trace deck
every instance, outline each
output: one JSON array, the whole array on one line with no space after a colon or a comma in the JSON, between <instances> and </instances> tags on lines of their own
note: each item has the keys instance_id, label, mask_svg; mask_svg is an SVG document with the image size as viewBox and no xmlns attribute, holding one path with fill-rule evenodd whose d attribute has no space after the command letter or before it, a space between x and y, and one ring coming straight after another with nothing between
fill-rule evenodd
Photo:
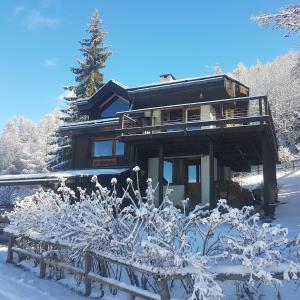
<instances>
[{"instance_id":1,"label":"deck","mask_svg":"<svg viewBox=\"0 0 300 300\"><path fill-rule=\"evenodd\" d=\"M259 128L257 129L267 128L270 134L274 144L277 150L277 143L273 121L269 103L266 96L257 96L253 97L247 97L226 99L203 102L185 104L134 110L119 113L119 131L122 139L126 141L133 141L154 138L165 138L177 136L192 136L220 132L246 132L250 128ZM213 108L210 112L207 110Z\"/></svg>"}]
</instances>

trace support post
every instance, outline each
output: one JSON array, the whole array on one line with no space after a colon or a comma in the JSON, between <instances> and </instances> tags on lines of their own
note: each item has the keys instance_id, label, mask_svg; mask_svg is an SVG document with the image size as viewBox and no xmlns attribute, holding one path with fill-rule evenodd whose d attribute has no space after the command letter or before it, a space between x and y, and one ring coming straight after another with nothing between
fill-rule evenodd
<instances>
[{"instance_id":1,"label":"support post","mask_svg":"<svg viewBox=\"0 0 300 300\"><path fill-rule=\"evenodd\" d=\"M263 180L264 178L263 187L264 208L264 212L266 216L269 216L274 214L274 206L269 205L277 201L277 189L276 166L276 160L273 158L272 153L269 149L268 144L266 137L267 136L263 136L262 149L263 147Z\"/></svg>"},{"instance_id":2,"label":"support post","mask_svg":"<svg viewBox=\"0 0 300 300\"><path fill-rule=\"evenodd\" d=\"M133 179L133 175L134 175L133 169L135 166L135 161L136 163L135 156L135 149L134 145L130 145L130 168L131 166L130 171L130 178Z\"/></svg>"},{"instance_id":3,"label":"support post","mask_svg":"<svg viewBox=\"0 0 300 300\"><path fill-rule=\"evenodd\" d=\"M161 296L161 300L169 300L171 299L169 289L167 280L159 278L158 277L157 282L158 287L160 298Z\"/></svg>"},{"instance_id":4,"label":"support post","mask_svg":"<svg viewBox=\"0 0 300 300\"><path fill-rule=\"evenodd\" d=\"M6 261L8 263L13 263L13 254L12 247L13 247L15 243L15 239L13 235L9 235L8 240L7 258Z\"/></svg>"},{"instance_id":5,"label":"support post","mask_svg":"<svg viewBox=\"0 0 300 300\"><path fill-rule=\"evenodd\" d=\"M214 175L214 146L212 141L210 141L209 144L209 193L210 205L210 209L214 209L217 205L215 192Z\"/></svg>"},{"instance_id":6,"label":"support post","mask_svg":"<svg viewBox=\"0 0 300 300\"><path fill-rule=\"evenodd\" d=\"M92 263L92 257L89 251L86 251L85 254L85 277L84 281L85 285L85 296L90 296L91 292L91 281L88 276L88 275L91 271Z\"/></svg>"},{"instance_id":7,"label":"support post","mask_svg":"<svg viewBox=\"0 0 300 300\"><path fill-rule=\"evenodd\" d=\"M158 175L159 188L158 199L159 197L158 201L159 205L163 202L163 145L159 145L159 158Z\"/></svg>"}]
</instances>

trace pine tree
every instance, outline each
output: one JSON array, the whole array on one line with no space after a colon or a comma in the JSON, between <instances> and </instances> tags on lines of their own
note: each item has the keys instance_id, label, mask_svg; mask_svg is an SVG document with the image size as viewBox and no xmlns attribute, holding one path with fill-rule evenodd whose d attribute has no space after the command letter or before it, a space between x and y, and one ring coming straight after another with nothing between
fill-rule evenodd
<instances>
[{"instance_id":1,"label":"pine tree","mask_svg":"<svg viewBox=\"0 0 300 300\"><path fill-rule=\"evenodd\" d=\"M84 39L80 42L81 46L80 50L82 53L85 61L78 60L79 66L71 68L71 71L76 75L75 80L79 85L67 87L65 88L74 92L77 98L83 98L88 97L95 93L101 86L103 82L103 74L100 72L105 66L106 59L113 53L108 50L108 46L105 46L103 41L106 33L101 26L102 22L100 18L97 9L91 18L91 22L88 26L88 29L86 30L91 37Z\"/></svg>"},{"instance_id":2,"label":"pine tree","mask_svg":"<svg viewBox=\"0 0 300 300\"><path fill-rule=\"evenodd\" d=\"M70 91L71 95L65 97L66 107L62 111L62 121L65 123L75 122L85 120L85 117L79 116L76 103L78 99L89 97L95 93L103 84L103 75L101 71L105 66L106 59L113 53L108 50L108 46L104 45L104 38L106 34L102 27L102 20L100 19L98 9L92 16L91 21L86 31L90 36L79 41L81 46L80 50L83 56L83 60L77 60L79 66L71 68L71 70L75 75L75 80L78 85L66 86L64 87L65 91ZM59 132L56 132L49 143L56 149L50 153L52 158L49 162L49 168L52 170L60 170L69 168L71 148L71 139L65 136L61 136Z\"/></svg>"}]
</instances>

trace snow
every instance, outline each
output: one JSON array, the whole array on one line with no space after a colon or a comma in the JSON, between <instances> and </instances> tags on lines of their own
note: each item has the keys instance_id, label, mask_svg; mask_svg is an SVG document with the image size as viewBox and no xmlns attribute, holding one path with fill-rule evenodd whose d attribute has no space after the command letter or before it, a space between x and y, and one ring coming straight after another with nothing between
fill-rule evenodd
<instances>
[{"instance_id":1,"label":"snow","mask_svg":"<svg viewBox=\"0 0 300 300\"><path fill-rule=\"evenodd\" d=\"M53 281L39 279L36 275L30 272L23 270L19 267L14 265L9 265L5 263L6 247L4 246L0 246L0 280L1 284L0 291L0 300L41 300L39 299L47 300L60 300L71 299L75 300L86 299L86 298L79 295L57 283Z\"/></svg>"},{"instance_id":2,"label":"snow","mask_svg":"<svg viewBox=\"0 0 300 300\"><path fill-rule=\"evenodd\" d=\"M109 124L109 125L114 124L118 124L119 120L118 116L113 118L109 118L101 119L86 121L77 122L64 124L65 125L61 126L59 130L62 131L73 129L96 127L97 127Z\"/></svg>"},{"instance_id":3,"label":"snow","mask_svg":"<svg viewBox=\"0 0 300 300\"><path fill-rule=\"evenodd\" d=\"M272 223L279 224L284 227L288 228L289 232L289 237L294 240L299 235L300 229L300 168L297 167L296 170L288 171L277 171L277 176L279 192L279 204L276 210L276 220ZM259 185L263 182L263 175L261 174L257 175L253 174L252 176L243 177L236 180L243 186L252 189Z\"/></svg>"},{"instance_id":4,"label":"snow","mask_svg":"<svg viewBox=\"0 0 300 300\"><path fill-rule=\"evenodd\" d=\"M98 175L117 175L129 170L128 168L112 168L110 169L106 168L104 169L93 169L87 170L89 169L79 170L72 170L56 172L43 173L31 174L9 175L4 175L0 176L0 184L2 181L9 182L18 182L40 180L44 179L46 180L53 179L77 177L84 177Z\"/></svg>"},{"instance_id":5,"label":"snow","mask_svg":"<svg viewBox=\"0 0 300 300\"><path fill-rule=\"evenodd\" d=\"M36 275L22 270L13 265L8 265L4 263L5 253L5 249L3 246L0 250L0 279L4 284L3 291L0 287L0 299L6 300L25 299L40 299L42 294L45 299L68 299L69 295L75 299L82 299L80 295L76 294L76 291L71 291L61 286L61 284L67 285L74 289L74 284L67 284L71 279L67 278L57 281L62 284L48 280L39 280ZM280 224L288 228L290 239L296 238L299 234L300 216L300 169L288 172L282 171L278 172L279 199L280 203L276 211L276 219L272 225L276 225ZM282 299L298 300L300 296L299 280L297 281L283 281L283 285L278 288ZM214 272L223 272L229 274L245 274L249 272L248 265L240 266L229 265L227 266L216 265L211 267ZM227 291L224 299L236 299L235 282L225 282L221 284L223 291ZM254 187L260 183L262 179L262 175L254 175L242 178L243 185ZM266 299L275 299L277 291L273 288L266 286L258 288L260 295L264 294ZM271 263L265 264L266 268L258 269L259 272L268 270L266 269L275 265ZM268 229L268 224L259 229L261 233L265 234ZM124 299L125 295L121 293L110 299ZM198 260L194 268L201 268L201 264L206 263ZM155 256L161 256L163 257L169 254L164 252L159 254L155 253ZM256 247L264 247L258 239ZM275 227L269 230L278 231L281 229ZM214 211L215 218L218 218L217 211ZM239 247L238 241L231 241ZM161 248L155 248L156 252L160 252ZM285 269L283 264L278 267ZM152 239L150 239L147 245L151 242L152 244ZM236 219L239 224L238 214ZM248 247L253 248L254 244ZM229 214L227 218L232 218ZM245 260L245 264L250 262ZM167 229L169 223L165 226ZM256 272L255 268L252 272ZM44 292L47 291L44 297ZM59 297L56 296L59 292Z\"/></svg>"}]
</instances>

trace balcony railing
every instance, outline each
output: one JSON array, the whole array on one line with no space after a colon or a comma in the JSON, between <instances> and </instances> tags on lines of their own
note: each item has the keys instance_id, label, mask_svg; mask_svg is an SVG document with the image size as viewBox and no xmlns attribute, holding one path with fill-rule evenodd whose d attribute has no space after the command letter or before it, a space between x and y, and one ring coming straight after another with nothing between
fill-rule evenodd
<instances>
[{"instance_id":1,"label":"balcony railing","mask_svg":"<svg viewBox=\"0 0 300 300\"><path fill-rule=\"evenodd\" d=\"M244 126L269 124L275 138L275 130L269 104L266 96L256 96L254 97L247 97L226 99L203 102L157 107L127 111L119 113L120 131L122 136L135 135L140 135L164 133L179 131L186 132L196 130L231 127L236 126Z\"/></svg>"}]
</instances>

